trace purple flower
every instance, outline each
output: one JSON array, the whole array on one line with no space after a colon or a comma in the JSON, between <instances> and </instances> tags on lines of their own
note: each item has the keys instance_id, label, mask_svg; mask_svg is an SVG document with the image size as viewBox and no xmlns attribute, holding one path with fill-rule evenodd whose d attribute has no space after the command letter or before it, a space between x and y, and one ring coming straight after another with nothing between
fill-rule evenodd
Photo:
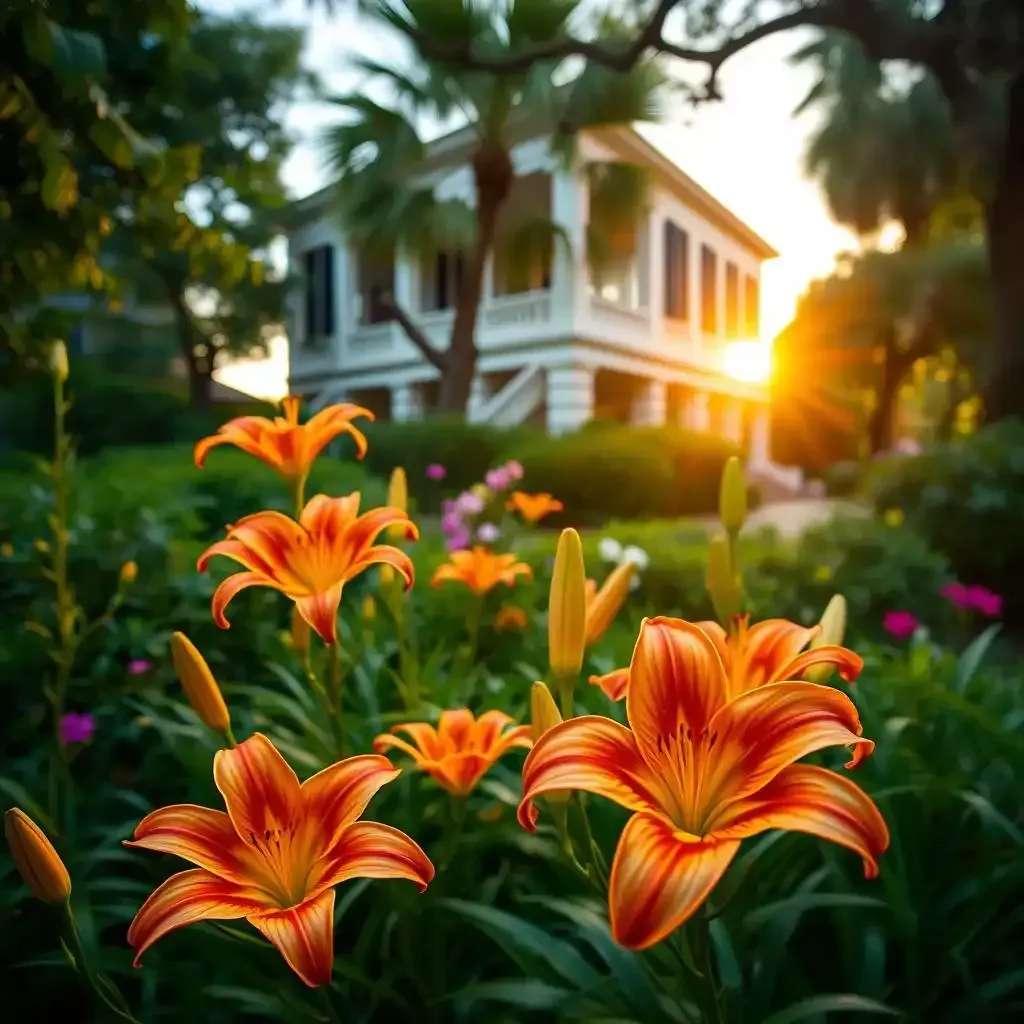
<instances>
[{"instance_id":1,"label":"purple flower","mask_svg":"<svg viewBox=\"0 0 1024 1024\"><path fill-rule=\"evenodd\" d=\"M146 673L152 668L152 663L145 659L134 659L128 662L127 670L129 674L135 676L141 675Z\"/></svg>"},{"instance_id":2,"label":"purple flower","mask_svg":"<svg viewBox=\"0 0 1024 1024\"><path fill-rule=\"evenodd\" d=\"M961 610L966 610L972 606L969 589L963 584L959 582L953 582L943 587L940 591L940 595L948 600L957 608Z\"/></svg>"},{"instance_id":3,"label":"purple flower","mask_svg":"<svg viewBox=\"0 0 1024 1024\"><path fill-rule=\"evenodd\" d=\"M485 475L485 484L492 490L498 492L505 490L508 486L510 482L510 478L507 469L501 468L489 470Z\"/></svg>"},{"instance_id":4,"label":"purple flower","mask_svg":"<svg viewBox=\"0 0 1024 1024\"><path fill-rule=\"evenodd\" d=\"M968 605L987 617L996 619L1002 615L1003 607L1003 600L1002 596L981 586L976 585L966 588L966 597Z\"/></svg>"},{"instance_id":5,"label":"purple flower","mask_svg":"<svg viewBox=\"0 0 1024 1024\"><path fill-rule=\"evenodd\" d=\"M509 460L504 467L506 473L511 481L516 481L521 480L524 474L524 470L520 462L516 460Z\"/></svg>"},{"instance_id":6,"label":"purple flower","mask_svg":"<svg viewBox=\"0 0 1024 1024\"><path fill-rule=\"evenodd\" d=\"M444 466L440 464L435 463L427 466L426 471L426 475L429 479L437 481L443 480L446 475L446 470Z\"/></svg>"},{"instance_id":7,"label":"purple flower","mask_svg":"<svg viewBox=\"0 0 1024 1024\"><path fill-rule=\"evenodd\" d=\"M456 502L457 509L464 514L473 515L480 513L484 507L484 502L482 498L472 492L466 491L461 494Z\"/></svg>"},{"instance_id":8,"label":"purple flower","mask_svg":"<svg viewBox=\"0 0 1024 1024\"><path fill-rule=\"evenodd\" d=\"M916 617L909 611L895 610L884 613L883 626L892 637L898 640L905 640L912 636L920 625Z\"/></svg>"},{"instance_id":9,"label":"purple flower","mask_svg":"<svg viewBox=\"0 0 1024 1024\"><path fill-rule=\"evenodd\" d=\"M463 532L451 535L446 540L446 549L449 551L461 550L469 547L470 541L470 537L468 532L464 531Z\"/></svg>"},{"instance_id":10,"label":"purple flower","mask_svg":"<svg viewBox=\"0 0 1024 1024\"><path fill-rule=\"evenodd\" d=\"M486 544L494 543L499 537L501 532L499 527L493 523L482 523L477 531L477 539Z\"/></svg>"},{"instance_id":11,"label":"purple flower","mask_svg":"<svg viewBox=\"0 0 1024 1024\"><path fill-rule=\"evenodd\" d=\"M441 525L444 533L450 535L465 531L465 527L461 515L455 511L449 511L442 516Z\"/></svg>"},{"instance_id":12,"label":"purple flower","mask_svg":"<svg viewBox=\"0 0 1024 1024\"><path fill-rule=\"evenodd\" d=\"M66 746L88 742L92 737L95 731L95 720L91 714L70 712L64 715L61 719L60 727L62 744Z\"/></svg>"}]
</instances>

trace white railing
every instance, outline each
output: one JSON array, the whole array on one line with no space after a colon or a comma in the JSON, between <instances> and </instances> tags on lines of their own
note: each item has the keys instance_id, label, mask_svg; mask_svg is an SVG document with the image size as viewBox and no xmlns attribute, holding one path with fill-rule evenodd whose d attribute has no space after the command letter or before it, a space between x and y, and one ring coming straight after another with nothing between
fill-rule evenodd
<instances>
[{"instance_id":1,"label":"white railing","mask_svg":"<svg viewBox=\"0 0 1024 1024\"><path fill-rule=\"evenodd\" d=\"M546 381L544 373L537 365L531 364L523 368L499 391L471 410L471 419L476 422L487 423L500 427L512 427L523 423L543 401L546 393Z\"/></svg>"},{"instance_id":2,"label":"white railing","mask_svg":"<svg viewBox=\"0 0 1024 1024\"><path fill-rule=\"evenodd\" d=\"M483 326L501 328L526 324L539 324L548 322L551 317L551 294L545 290L495 297L489 300L483 308Z\"/></svg>"}]
</instances>

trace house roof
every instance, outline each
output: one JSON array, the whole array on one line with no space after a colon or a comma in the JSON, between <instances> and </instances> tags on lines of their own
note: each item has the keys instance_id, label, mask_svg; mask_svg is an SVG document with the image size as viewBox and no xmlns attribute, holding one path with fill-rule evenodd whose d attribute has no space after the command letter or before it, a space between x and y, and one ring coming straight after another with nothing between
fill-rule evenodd
<instances>
[{"instance_id":1,"label":"house roof","mask_svg":"<svg viewBox=\"0 0 1024 1024\"><path fill-rule=\"evenodd\" d=\"M606 145L627 161L651 167L660 186L674 194L718 229L763 260L775 258L780 254L763 238L647 140L633 126L612 126L604 128L585 129L583 133ZM431 169L449 164L457 164L475 143L475 135L470 126L465 126L431 141L427 146L426 168ZM331 198L332 184L291 203L289 220L293 229L320 215ZM523 132L523 141L530 137L529 132Z\"/></svg>"}]
</instances>

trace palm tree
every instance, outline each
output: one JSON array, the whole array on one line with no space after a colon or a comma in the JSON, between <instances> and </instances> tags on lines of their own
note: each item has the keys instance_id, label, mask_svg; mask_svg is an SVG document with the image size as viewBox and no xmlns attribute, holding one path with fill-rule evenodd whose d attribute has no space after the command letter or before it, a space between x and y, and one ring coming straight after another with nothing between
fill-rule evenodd
<instances>
[{"instance_id":1,"label":"palm tree","mask_svg":"<svg viewBox=\"0 0 1024 1024\"><path fill-rule=\"evenodd\" d=\"M488 4L465 0L362 0L361 8L372 20L409 43L408 69L363 58L355 63L371 79L389 86L389 102L378 102L362 91L334 98L350 119L327 132L327 157L337 177L341 214L350 239L367 256L391 259L397 251L420 257L446 251L463 253L461 280L457 280L449 349L439 352L390 294L382 297L389 313L441 375L437 411L460 414L466 410L477 360L476 325L487 262L495 248L498 222L517 180L510 152L519 139L548 135L554 150L570 167L575 159L574 139L583 127L657 120L657 101L664 81L656 64L648 60L626 74L577 61L541 61L516 74L481 73L421 58L415 44L426 36L456 47L467 41L482 49L515 52L563 35L580 15L586 0L500 0ZM625 224L632 229L647 197L642 169L616 163L585 168L591 184L589 259L600 262L615 246ZM429 152L418 125L427 119L444 124L463 121L472 134L466 158L473 173L474 202L439 197L430 184L424 184ZM503 242L514 262L537 260L568 240L565 230L544 216L529 216ZM607 23L604 35L626 28Z\"/></svg>"}]
</instances>

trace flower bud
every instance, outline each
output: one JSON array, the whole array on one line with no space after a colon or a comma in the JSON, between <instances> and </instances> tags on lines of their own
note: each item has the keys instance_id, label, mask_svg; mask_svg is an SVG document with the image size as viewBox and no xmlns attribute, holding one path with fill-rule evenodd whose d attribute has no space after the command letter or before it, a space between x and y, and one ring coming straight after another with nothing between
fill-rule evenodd
<instances>
[{"instance_id":1,"label":"flower bud","mask_svg":"<svg viewBox=\"0 0 1024 1024\"><path fill-rule=\"evenodd\" d=\"M362 609L362 618L365 623L369 623L373 621L376 616L376 603L372 594L368 594L363 598Z\"/></svg>"},{"instance_id":2,"label":"flower bud","mask_svg":"<svg viewBox=\"0 0 1024 1024\"><path fill-rule=\"evenodd\" d=\"M532 734L535 744L549 730L563 721L550 690L545 682L535 682L531 689L530 699Z\"/></svg>"},{"instance_id":3,"label":"flower bud","mask_svg":"<svg viewBox=\"0 0 1024 1024\"><path fill-rule=\"evenodd\" d=\"M299 612L297 607L293 606L291 614L289 635L292 648L302 655L309 649L311 630L309 625Z\"/></svg>"},{"instance_id":4,"label":"flower bud","mask_svg":"<svg viewBox=\"0 0 1024 1024\"><path fill-rule=\"evenodd\" d=\"M743 602L742 585L738 576L733 567L729 539L723 535L716 535L709 541L706 586L719 620L724 624L728 624L734 615L739 614Z\"/></svg>"},{"instance_id":5,"label":"flower bud","mask_svg":"<svg viewBox=\"0 0 1024 1024\"><path fill-rule=\"evenodd\" d=\"M220 734L227 734L230 730L230 716L219 687L204 658L188 638L182 632L174 632L171 637L172 656L177 673L191 705L200 719L209 727Z\"/></svg>"},{"instance_id":6,"label":"flower bud","mask_svg":"<svg viewBox=\"0 0 1024 1024\"><path fill-rule=\"evenodd\" d=\"M719 505L720 519L725 529L730 533L735 534L742 528L747 516L747 487L744 470L738 457L732 456L727 460L721 479Z\"/></svg>"},{"instance_id":7,"label":"flower bud","mask_svg":"<svg viewBox=\"0 0 1024 1024\"><path fill-rule=\"evenodd\" d=\"M556 679L567 679L577 676L582 666L586 637L586 579L581 541L578 533L572 528L562 530L557 547L550 591L548 617L549 665Z\"/></svg>"},{"instance_id":8,"label":"flower bud","mask_svg":"<svg viewBox=\"0 0 1024 1024\"><path fill-rule=\"evenodd\" d=\"M847 617L847 605L844 595L836 594L830 600L821 617L819 624L819 632L810 645L811 649L828 645L842 646L844 640ZM806 677L810 682L825 683L835 670L835 665L824 664L815 666L808 670Z\"/></svg>"},{"instance_id":9,"label":"flower bud","mask_svg":"<svg viewBox=\"0 0 1024 1024\"><path fill-rule=\"evenodd\" d=\"M19 808L11 808L6 811L4 829L5 837L12 854L15 865L21 877L36 898L45 903L61 903L67 900L71 891L71 882L67 869L51 843L39 827Z\"/></svg>"},{"instance_id":10,"label":"flower bud","mask_svg":"<svg viewBox=\"0 0 1024 1024\"><path fill-rule=\"evenodd\" d=\"M605 633L622 607L629 592L631 583L637 567L634 562L625 562L613 570L601 587L588 602L586 620L586 643L588 647L597 642Z\"/></svg>"},{"instance_id":11,"label":"flower bud","mask_svg":"<svg viewBox=\"0 0 1024 1024\"><path fill-rule=\"evenodd\" d=\"M379 577L381 588L386 590L392 585L395 579L395 572L394 567L387 563L383 563L380 567L380 572Z\"/></svg>"},{"instance_id":12,"label":"flower bud","mask_svg":"<svg viewBox=\"0 0 1024 1024\"><path fill-rule=\"evenodd\" d=\"M67 351L66 347L63 341L58 340L53 342L50 353L50 370L59 381L64 382L68 379L69 373L69 367Z\"/></svg>"},{"instance_id":13,"label":"flower bud","mask_svg":"<svg viewBox=\"0 0 1024 1024\"><path fill-rule=\"evenodd\" d=\"M120 572L120 581L125 585L130 585L134 583L137 577L138 569L137 564L132 560L128 560L122 566Z\"/></svg>"},{"instance_id":14,"label":"flower bud","mask_svg":"<svg viewBox=\"0 0 1024 1024\"><path fill-rule=\"evenodd\" d=\"M408 512L408 488L405 470L401 467L396 467L391 474L387 494L387 505L398 509L404 512ZM403 524L399 523L387 527L386 535L393 540L400 540L407 536Z\"/></svg>"}]
</instances>

